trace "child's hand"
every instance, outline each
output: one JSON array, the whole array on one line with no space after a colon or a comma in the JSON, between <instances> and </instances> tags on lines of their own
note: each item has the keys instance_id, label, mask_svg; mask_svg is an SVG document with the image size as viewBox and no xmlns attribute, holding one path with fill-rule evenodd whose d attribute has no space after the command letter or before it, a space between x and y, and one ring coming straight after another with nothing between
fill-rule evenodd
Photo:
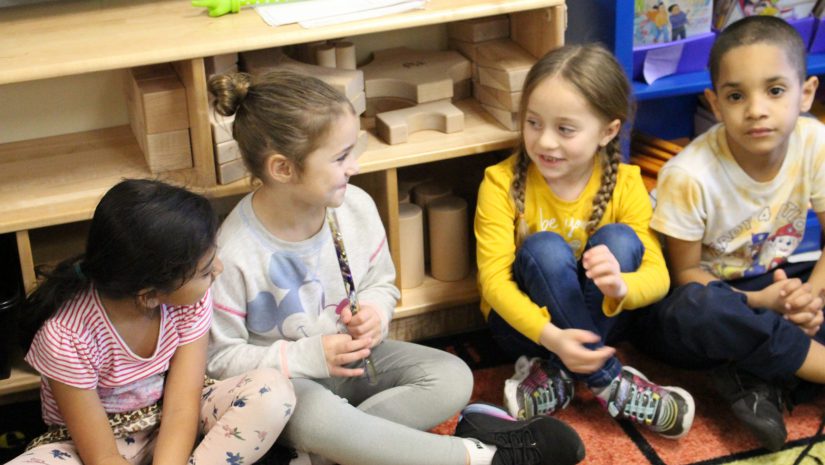
<instances>
[{"instance_id":1,"label":"child's hand","mask_svg":"<svg viewBox=\"0 0 825 465\"><path fill-rule=\"evenodd\" d=\"M589 374L595 372L605 364L607 360L615 354L615 349L607 346L592 350L584 346L585 343L594 343L599 341L600 337L592 332L578 329L560 329L549 324L542 330L540 341L547 349L556 354L570 371L581 374Z\"/></svg>"},{"instance_id":2,"label":"child's hand","mask_svg":"<svg viewBox=\"0 0 825 465\"><path fill-rule=\"evenodd\" d=\"M372 342L371 347L375 347L382 339L382 321L380 317L379 310L372 304L368 302L361 302L359 310L354 317L348 307L340 313L341 322L346 325L348 333L355 339L371 338Z\"/></svg>"},{"instance_id":3,"label":"child's hand","mask_svg":"<svg viewBox=\"0 0 825 465\"><path fill-rule=\"evenodd\" d=\"M348 377L355 377L360 376L364 373L364 368L348 368L345 366L365 358L370 354L369 346L371 342L371 338L354 339L348 334L331 334L322 336L322 343L328 369L331 376Z\"/></svg>"},{"instance_id":4,"label":"child's hand","mask_svg":"<svg viewBox=\"0 0 825 465\"><path fill-rule=\"evenodd\" d=\"M628 292L627 285L621 276L620 266L615 257L605 245L598 245L584 252L582 259L582 264L586 272L586 276L594 282L604 296L616 299L622 299Z\"/></svg>"}]
</instances>

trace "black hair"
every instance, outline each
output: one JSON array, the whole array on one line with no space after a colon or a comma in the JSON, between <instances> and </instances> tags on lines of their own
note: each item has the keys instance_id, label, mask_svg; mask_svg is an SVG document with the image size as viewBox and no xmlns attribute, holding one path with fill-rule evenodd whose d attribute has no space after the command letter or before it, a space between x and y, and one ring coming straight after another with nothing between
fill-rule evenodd
<instances>
[{"instance_id":1,"label":"black hair","mask_svg":"<svg viewBox=\"0 0 825 465\"><path fill-rule=\"evenodd\" d=\"M797 71L800 83L804 81L807 75L806 52L805 44L796 29L781 18L770 16L755 15L743 18L735 22L723 30L718 36L713 45L710 53L709 64L711 79L711 85L715 89L720 70L721 61L726 53L737 47L761 43L773 45L783 50L791 64Z\"/></svg>"},{"instance_id":2,"label":"black hair","mask_svg":"<svg viewBox=\"0 0 825 465\"><path fill-rule=\"evenodd\" d=\"M673 4L668 7L668 11L671 12L673 11L673 8L678 7L678 4L675 3Z\"/></svg>"},{"instance_id":3,"label":"black hair","mask_svg":"<svg viewBox=\"0 0 825 465\"><path fill-rule=\"evenodd\" d=\"M75 295L93 285L101 295L115 299L135 297L146 288L168 293L180 287L195 274L199 262L215 244L218 225L218 218L207 198L184 189L153 180L128 179L117 184L105 194L95 209L86 243L85 253L63 261L51 269L38 268L38 275L44 279L24 301L20 324L20 343L28 349L34 335L46 320Z\"/></svg>"}]
</instances>

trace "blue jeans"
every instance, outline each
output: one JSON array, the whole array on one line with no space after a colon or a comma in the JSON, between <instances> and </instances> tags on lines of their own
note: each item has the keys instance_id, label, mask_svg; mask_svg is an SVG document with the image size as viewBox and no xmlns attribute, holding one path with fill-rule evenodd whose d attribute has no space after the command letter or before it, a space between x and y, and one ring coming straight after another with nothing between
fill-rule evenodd
<instances>
[{"instance_id":1,"label":"blue jeans","mask_svg":"<svg viewBox=\"0 0 825 465\"><path fill-rule=\"evenodd\" d=\"M513 266L514 279L521 289L538 305L547 308L555 325L562 329L574 328L590 331L602 337L600 342L585 345L591 349L596 349L620 337L627 325L627 319L624 311L614 317L607 317L602 310L603 294L592 281L586 277L581 262L577 260L566 241L558 234L546 231L533 234L527 238L518 251ZM603 226L589 238L585 250L601 244L606 245L619 262L622 273L636 271L641 263L644 247L634 231L627 225L616 223ZM570 372L556 355L518 332L499 316L493 308L487 320L493 336L502 350L515 357L520 355L535 356L549 359L551 363ZM575 379L583 381L590 387L604 387L621 372L622 365L614 355L595 373L584 375L571 373Z\"/></svg>"},{"instance_id":2,"label":"blue jeans","mask_svg":"<svg viewBox=\"0 0 825 465\"><path fill-rule=\"evenodd\" d=\"M772 310L760 308L754 309L748 306L746 296L735 289L750 291L763 289L773 282L772 272L758 276L726 282L714 281L705 286L693 282L676 288L664 299L638 315L633 327L640 337L634 337L634 343L647 353L676 366L691 369L706 369L729 363L744 371L770 382L793 381L810 348L811 340L802 330ZM815 262L783 265L788 276L807 281ZM825 330L821 330L813 339L825 343Z\"/></svg>"}]
</instances>

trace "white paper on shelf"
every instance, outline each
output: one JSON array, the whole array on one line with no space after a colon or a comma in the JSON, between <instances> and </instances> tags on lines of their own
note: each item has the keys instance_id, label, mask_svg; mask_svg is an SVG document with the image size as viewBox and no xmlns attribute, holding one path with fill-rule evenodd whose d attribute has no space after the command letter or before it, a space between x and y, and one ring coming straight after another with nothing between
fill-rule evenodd
<instances>
[{"instance_id":1,"label":"white paper on shelf","mask_svg":"<svg viewBox=\"0 0 825 465\"><path fill-rule=\"evenodd\" d=\"M402 5L414 4L419 6L411 6L407 9L422 8L426 0L348 0L344 1L338 0L306 0L297 2L260 6L256 6L255 9L268 25L277 26L293 23L300 23L305 27L315 27L305 25L304 23L312 24L316 21L326 18L333 21L327 24L361 19L399 12L395 9L387 12L383 10L392 7L398 7ZM371 16L360 16L360 14L369 15L371 10L379 10L379 12L373 12ZM335 17L349 18L343 20ZM399 11L406 11L404 8Z\"/></svg>"},{"instance_id":2,"label":"white paper on shelf","mask_svg":"<svg viewBox=\"0 0 825 465\"><path fill-rule=\"evenodd\" d=\"M306 28L318 27L347 22L360 20L400 13L416 9L421 9L425 7L427 0L414 0L407 1L394 5L366 10L343 15L332 16L301 22L299 24Z\"/></svg>"},{"instance_id":3,"label":"white paper on shelf","mask_svg":"<svg viewBox=\"0 0 825 465\"><path fill-rule=\"evenodd\" d=\"M665 47L651 49L646 53L643 66L643 75L646 82L651 84L661 77L673 74L677 71L678 65L682 55L684 44L672 44Z\"/></svg>"}]
</instances>

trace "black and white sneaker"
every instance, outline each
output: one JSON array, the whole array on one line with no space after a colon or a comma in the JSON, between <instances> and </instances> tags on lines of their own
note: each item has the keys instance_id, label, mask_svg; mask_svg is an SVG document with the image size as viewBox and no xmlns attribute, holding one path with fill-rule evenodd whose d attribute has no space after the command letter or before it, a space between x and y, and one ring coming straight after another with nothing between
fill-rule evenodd
<instances>
[{"instance_id":1,"label":"black and white sneaker","mask_svg":"<svg viewBox=\"0 0 825 465\"><path fill-rule=\"evenodd\" d=\"M463 410L458 423L455 435L459 437L472 438L497 447L492 463L496 465L572 465L580 462L585 456L584 446L578 434L568 425L560 420L547 416L537 416L524 421L515 420L503 409L485 404L470 404Z\"/></svg>"}]
</instances>

